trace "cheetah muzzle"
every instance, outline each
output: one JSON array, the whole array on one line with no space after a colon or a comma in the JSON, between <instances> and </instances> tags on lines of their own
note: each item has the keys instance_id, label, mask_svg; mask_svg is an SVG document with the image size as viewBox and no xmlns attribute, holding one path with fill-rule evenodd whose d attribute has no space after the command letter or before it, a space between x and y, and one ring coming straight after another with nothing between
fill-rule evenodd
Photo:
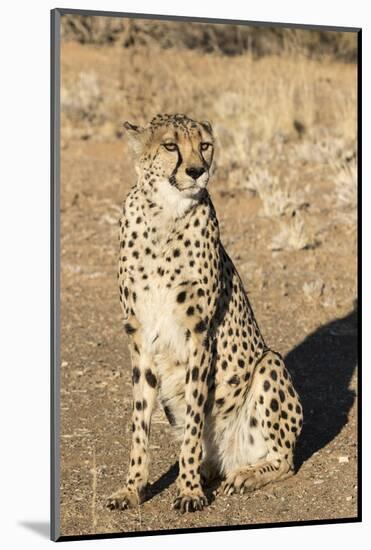
<instances>
[{"instance_id":1,"label":"cheetah muzzle","mask_svg":"<svg viewBox=\"0 0 371 550\"><path fill-rule=\"evenodd\" d=\"M125 123L127 134L135 156L138 179L126 198L120 225L119 287L125 329L128 334L132 365L133 404L132 423L132 442L128 475L125 485L107 499L107 506L112 509L124 509L141 504L148 481L148 446L152 413L157 398L174 430L181 439L177 493L173 507L183 512L201 510L207 503L202 484L216 477L224 479L219 490L227 495L255 490L270 482L283 479L293 472L293 452L302 424L302 408L288 372L280 355L266 346L240 278L220 239L218 221L207 189L214 152L214 136L209 122L196 122L183 114L157 116L144 128Z\"/></svg>"}]
</instances>

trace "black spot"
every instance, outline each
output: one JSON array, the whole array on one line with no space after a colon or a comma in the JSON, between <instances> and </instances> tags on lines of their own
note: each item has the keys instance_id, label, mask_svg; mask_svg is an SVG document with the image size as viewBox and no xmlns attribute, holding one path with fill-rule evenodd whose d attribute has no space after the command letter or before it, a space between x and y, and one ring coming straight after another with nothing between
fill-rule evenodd
<instances>
[{"instance_id":1,"label":"black spot","mask_svg":"<svg viewBox=\"0 0 371 550\"><path fill-rule=\"evenodd\" d=\"M193 306L189 306L187 310L186 309L186 313L188 316L192 316L194 313L194 308Z\"/></svg>"},{"instance_id":2,"label":"black spot","mask_svg":"<svg viewBox=\"0 0 371 550\"><path fill-rule=\"evenodd\" d=\"M138 411L142 410L142 402L140 401L136 401L136 405L135 403L136 408Z\"/></svg>"},{"instance_id":3,"label":"black spot","mask_svg":"<svg viewBox=\"0 0 371 550\"><path fill-rule=\"evenodd\" d=\"M250 419L250 427L257 427L257 420L253 415Z\"/></svg>"},{"instance_id":4,"label":"black spot","mask_svg":"<svg viewBox=\"0 0 371 550\"><path fill-rule=\"evenodd\" d=\"M179 257L180 255L181 254L179 249L175 249L173 252L173 256L175 257Z\"/></svg>"},{"instance_id":5,"label":"black spot","mask_svg":"<svg viewBox=\"0 0 371 550\"><path fill-rule=\"evenodd\" d=\"M192 379L193 381L197 381L199 376L199 368L197 367L193 367L192 372Z\"/></svg>"},{"instance_id":6,"label":"black spot","mask_svg":"<svg viewBox=\"0 0 371 550\"><path fill-rule=\"evenodd\" d=\"M124 326L124 328L127 334L133 334L137 331L136 330L130 323L126 323Z\"/></svg>"},{"instance_id":7,"label":"black spot","mask_svg":"<svg viewBox=\"0 0 371 550\"><path fill-rule=\"evenodd\" d=\"M270 388L270 382L267 380L265 380L263 386L264 391L268 391Z\"/></svg>"},{"instance_id":8,"label":"black spot","mask_svg":"<svg viewBox=\"0 0 371 550\"><path fill-rule=\"evenodd\" d=\"M186 297L186 293L187 292L184 291L180 292L177 296L177 302L179 303L183 303L185 301Z\"/></svg>"},{"instance_id":9,"label":"black spot","mask_svg":"<svg viewBox=\"0 0 371 550\"><path fill-rule=\"evenodd\" d=\"M157 379L150 369L146 369L145 374L145 376L146 380L150 387L155 388L157 384Z\"/></svg>"},{"instance_id":10,"label":"black spot","mask_svg":"<svg viewBox=\"0 0 371 550\"><path fill-rule=\"evenodd\" d=\"M237 375L233 375L228 381L229 384L232 385L238 385L240 382L239 376Z\"/></svg>"},{"instance_id":11,"label":"black spot","mask_svg":"<svg viewBox=\"0 0 371 550\"><path fill-rule=\"evenodd\" d=\"M194 329L196 333L201 333L205 331L206 331L206 325L205 321L201 320L196 324Z\"/></svg>"},{"instance_id":12,"label":"black spot","mask_svg":"<svg viewBox=\"0 0 371 550\"><path fill-rule=\"evenodd\" d=\"M134 367L133 369L132 378L133 383L138 383L140 378L140 371L138 367Z\"/></svg>"},{"instance_id":13,"label":"black spot","mask_svg":"<svg viewBox=\"0 0 371 550\"><path fill-rule=\"evenodd\" d=\"M217 406L222 407L224 405L225 401L225 399L223 398L219 398L218 400L217 398L215 402Z\"/></svg>"},{"instance_id":14,"label":"black spot","mask_svg":"<svg viewBox=\"0 0 371 550\"><path fill-rule=\"evenodd\" d=\"M295 394L293 389L291 385L288 386L288 391L290 395L290 396L295 397Z\"/></svg>"},{"instance_id":15,"label":"black spot","mask_svg":"<svg viewBox=\"0 0 371 550\"><path fill-rule=\"evenodd\" d=\"M281 388L279 391L279 395L281 403L283 403L285 400L285 395L283 391L282 390Z\"/></svg>"},{"instance_id":16,"label":"black spot","mask_svg":"<svg viewBox=\"0 0 371 550\"><path fill-rule=\"evenodd\" d=\"M279 406L277 401L274 397L271 401L270 405L271 409L275 412L278 410Z\"/></svg>"},{"instance_id":17,"label":"black spot","mask_svg":"<svg viewBox=\"0 0 371 550\"><path fill-rule=\"evenodd\" d=\"M270 375L272 379L272 380L276 381L277 379L277 372L274 370L273 369L270 373Z\"/></svg>"}]
</instances>

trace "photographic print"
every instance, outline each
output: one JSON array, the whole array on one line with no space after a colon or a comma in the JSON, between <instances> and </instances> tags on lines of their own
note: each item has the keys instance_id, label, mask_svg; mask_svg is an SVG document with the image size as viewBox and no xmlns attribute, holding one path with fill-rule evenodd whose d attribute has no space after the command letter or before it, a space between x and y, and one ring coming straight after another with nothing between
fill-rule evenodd
<instances>
[{"instance_id":1,"label":"photographic print","mask_svg":"<svg viewBox=\"0 0 371 550\"><path fill-rule=\"evenodd\" d=\"M357 291L359 122L357 117L360 58L360 30L113 13L52 10L52 238L53 245L52 438L52 525L54 541L103 536L128 536L359 520Z\"/></svg>"}]
</instances>

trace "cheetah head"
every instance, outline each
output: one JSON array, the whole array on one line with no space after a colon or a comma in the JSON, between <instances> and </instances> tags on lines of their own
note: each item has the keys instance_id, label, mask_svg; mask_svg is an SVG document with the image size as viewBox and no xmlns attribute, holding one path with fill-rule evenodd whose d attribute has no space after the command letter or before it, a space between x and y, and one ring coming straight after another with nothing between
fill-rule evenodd
<instances>
[{"instance_id":1,"label":"cheetah head","mask_svg":"<svg viewBox=\"0 0 371 550\"><path fill-rule=\"evenodd\" d=\"M204 189L208 184L214 149L214 141L212 128L209 122L197 122L182 114L169 115L165 114L158 114L146 127L140 127L126 122L124 126L128 133L129 140L137 160L137 171L146 183L151 186L156 182L163 187L162 191L166 191L165 186L176 190L184 197L192 197Z\"/></svg>"}]
</instances>

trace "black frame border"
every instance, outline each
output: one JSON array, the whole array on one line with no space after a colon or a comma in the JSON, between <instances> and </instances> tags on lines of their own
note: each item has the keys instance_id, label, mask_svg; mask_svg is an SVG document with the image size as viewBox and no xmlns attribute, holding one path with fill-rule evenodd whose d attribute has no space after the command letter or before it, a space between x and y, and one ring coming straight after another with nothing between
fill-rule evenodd
<instances>
[{"instance_id":1,"label":"black frame border","mask_svg":"<svg viewBox=\"0 0 371 550\"><path fill-rule=\"evenodd\" d=\"M51 218L50 241L51 266L50 277L50 289L51 305L50 309L51 329L50 333L51 345L50 430L50 454L51 458L50 479L50 539L56 542L136 537L207 532L232 531L296 526L329 525L362 522L362 359L360 354L362 333L362 260L361 256L362 246L362 210L361 206L362 192L362 27L345 27L310 24L283 23L197 17L135 13L61 8L56 8L51 11L51 58L50 73L51 77L50 128L50 161L51 171L50 208ZM358 430L357 453L358 461L357 516L353 518L342 518L323 520L297 521L244 525L199 527L193 528L140 531L79 535L60 535L60 349L60 44L60 24L62 15L79 15L203 23L241 25L261 27L275 27L357 33L357 173L358 177L357 230L357 254L358 276L357 280L358 302L358 343L359 367L357 390L358 408L357 412Z\"/></svg>"}]
</instances>

